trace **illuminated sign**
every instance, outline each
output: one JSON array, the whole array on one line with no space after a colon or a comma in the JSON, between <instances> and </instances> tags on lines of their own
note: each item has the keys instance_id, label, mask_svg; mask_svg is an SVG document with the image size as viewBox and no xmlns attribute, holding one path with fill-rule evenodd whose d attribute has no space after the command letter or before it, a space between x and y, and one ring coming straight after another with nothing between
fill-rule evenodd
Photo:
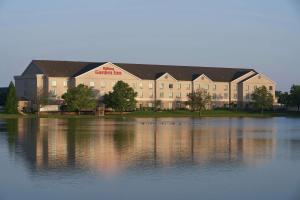
<instances>
[{"instance_id":1,"label":"illuminated sign","mask_svg":"<svg viewBox=\"0 0 300 200\"><path fill-rule=\"evenodd\" d=\"M118 70L114 69L116 68L110 67L104 67L98 70L95 70L95 74L104 75L122 75L122 72Z\"/></svg>"}]
</instances>

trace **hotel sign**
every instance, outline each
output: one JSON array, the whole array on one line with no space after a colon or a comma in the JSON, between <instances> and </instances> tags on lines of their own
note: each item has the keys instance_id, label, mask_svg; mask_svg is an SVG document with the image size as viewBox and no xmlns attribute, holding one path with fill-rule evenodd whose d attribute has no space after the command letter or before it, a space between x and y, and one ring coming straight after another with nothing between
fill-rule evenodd
<instances>
[{"instance_id":1,"label":"hotel sign","mask_svg":"<svg viewBox=\"0 0 300 200\"><path fill-rule=\"evenodd\" d=\"M118 70L113 67L104 67L98 70L95 70L95 74L102 75L122 75L122 71Z\"/></svg>"}]
</instances>

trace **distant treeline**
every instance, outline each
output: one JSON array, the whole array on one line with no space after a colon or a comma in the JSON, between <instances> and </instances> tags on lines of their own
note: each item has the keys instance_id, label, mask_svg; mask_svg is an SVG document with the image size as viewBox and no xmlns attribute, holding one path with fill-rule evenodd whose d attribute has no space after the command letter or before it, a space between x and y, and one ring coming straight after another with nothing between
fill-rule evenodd
<instances>
[{"instance_id":1,"label":"distant treeline","mask_svg":"<svg viewBox=\"0 0 300 200\"><path fill-rule=\"evenodd\" d=\"M300 85L293 85L290 90L289 92L276 91L276 96L278 100L278 103L282 104L286 107L293 106L298 108L298 112L300 109Z\"/></svg>"},{"instance_id":2,"label":"distant treeline","mask_svg":"<svg viewBox=\"0 0 300 200\"><path fill-rule=\"evenodd\" d=\"M8 88L6 87L4 88L0 88L0 106L4 106L5 104L7 93Z\"/></svg>"}]
</instances>

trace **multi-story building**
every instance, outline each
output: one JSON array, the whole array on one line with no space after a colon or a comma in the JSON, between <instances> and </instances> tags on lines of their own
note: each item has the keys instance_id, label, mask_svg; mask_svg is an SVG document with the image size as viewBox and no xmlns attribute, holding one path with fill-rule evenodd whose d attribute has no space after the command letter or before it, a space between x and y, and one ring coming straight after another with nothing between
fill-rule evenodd
<instances>
[{"instance_id":1,"label":"multi-story building","mask_svg":"<svg viewBox=\"0 0 300 200\"><path fill-rule=\"evenodd\" d=\"M41 95L50 94L59 100L64 93L70 88L83 84L93 88L97 92L99 100L107 93L112 90L116 82L121 80L129 84L138 94L136 99L138 103L138 107L153 107L156 102L160 102L162 108L171 109L184 106L184 102L188 101L187 94L202 88L211 94L212 98L212 104L216 107L231 104L245 105L251 101L251 94L255 88L265 85L275 98L275 91L276 83L265 75L257 72L253 69L204 67L160 65L138 64L113 63L109 62L84 62L62 61L33 60L20 76L15 76L15 80L17 95L21 98L25 98L34 103Z\"/></svg>"}]
</instances>

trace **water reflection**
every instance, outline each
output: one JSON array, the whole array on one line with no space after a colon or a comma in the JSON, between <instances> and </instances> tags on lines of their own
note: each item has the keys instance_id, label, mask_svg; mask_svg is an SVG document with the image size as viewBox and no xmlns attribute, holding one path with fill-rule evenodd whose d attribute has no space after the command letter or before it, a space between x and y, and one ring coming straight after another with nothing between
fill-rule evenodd
<instances>
[{"instance_id":1,"label":"water reflection","mask_svg":"<svg viewBox=\"0 0 300 200\"><path fill-rule=\"evenodd\" d=\"M262 164L273 158L276 150L276 128L265 120L261 122L249 119L187 119L141 119L128 120L106 119L95 120L81 119L26 119L8 120L0 124L0 131L6 134L7 142L11 151L21 156L29 165L34 172L65 170L93 170L105 175L118 173L123 170L138 169L150 169L170 167L194 166L198 167L215 166L249 166Z\"/></svg>"}]
</instances>

